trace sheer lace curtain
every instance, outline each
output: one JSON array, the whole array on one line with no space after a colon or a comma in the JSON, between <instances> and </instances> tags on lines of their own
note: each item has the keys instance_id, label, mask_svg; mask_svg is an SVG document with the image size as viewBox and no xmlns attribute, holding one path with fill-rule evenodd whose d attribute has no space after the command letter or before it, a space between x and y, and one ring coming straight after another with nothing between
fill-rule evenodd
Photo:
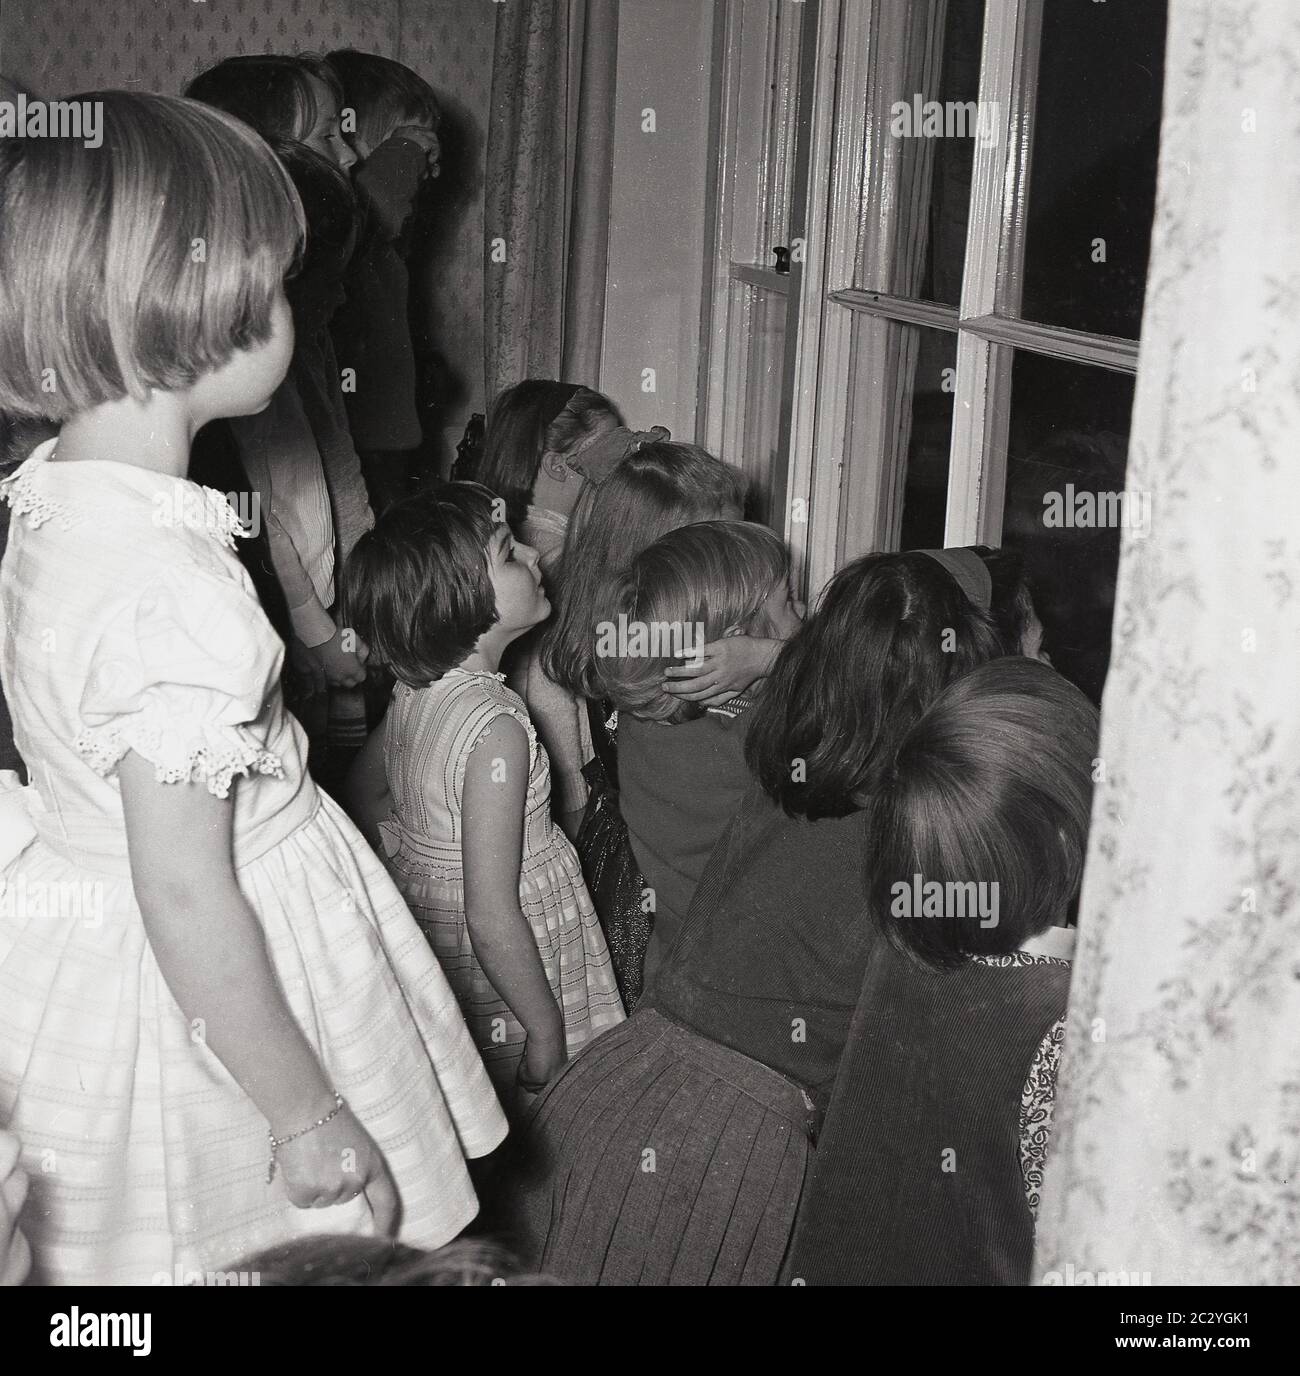
<instances>
[{"instance_id":1,"label":"sheer lace curtain","mask_svg":"<svg viewBox=\"0 0 1300 1376\"><path fill-rule=\"evenodd\" d=\"M1129 488L1153 495L1149 538L1125 531L1096 797L1055 1132L1039 1226L1036 1274L1041 1283L1094 1283L1101 1272L1140 1283L1300 1282L1300 602L1300 94L1300 9L1290 0L1171 0L1159 189L1129 461Z\"/></svg>"},{"instance_id":2,"label":"sheer lace curtain","mask_svg":"<svg viewBox=\"0 0 1300 1376\"><path fill-rule=\"evenodd\" d=\"M617 54L618 0L510 0L498 9L485 189L485 370L488 397L527 377L561 377L593 384L599 373L601 335L603 329Z\"/></svg>"}]
</instances>

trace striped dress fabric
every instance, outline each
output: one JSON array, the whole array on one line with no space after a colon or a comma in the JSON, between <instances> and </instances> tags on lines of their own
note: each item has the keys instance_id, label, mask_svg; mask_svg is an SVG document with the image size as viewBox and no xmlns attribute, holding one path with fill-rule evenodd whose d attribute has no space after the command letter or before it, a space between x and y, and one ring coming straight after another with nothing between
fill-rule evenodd
<instances>
[{"instance_id":1,"label":"striped dress fabric","mask_svg":"<svg viewBox=\"0 0 1300 1376\"><path fill-rule=\"evenodd\" d=\"M525 1040L525 1031L486 976L472 949L465 916L461 800L466 764L475 745L502 714L518 720L527 730L530 762L519 891L521 909L536 943L552 991L563 1012L567 1051L572 1057L602 1031L625 1020L611 959L573 847L552 819L548 759L535 734L522 701L497 674L452 669L441 679L420 690L398 684L386 719L385 766L394 808L389 819L380 824L389 869L449 979L492 1078L509 1104Z\"/></svg>"},{"instance_id":2,"label":"striped dress fabric","mask_svg":"<svg viewBox=\"0 0 1300 1376\"><path fill-rule=\"evenodd\" d=\"M32 1190L23 1218L41 1283L146 1284L176 1269L222 1270L242 1256L308 1233L373 1233L365 1197L332 1208L298 1209L287 1199L282 1171L267 1183L267 1122L206 1044L204 1018L189 1019L175 1003L153 955L133 889L116 767L129 749L152 763L160 783L194 781L233 801L234 865L239 886L261 925L270 960L293 1016L319 1055L327 1077L381 1147L402 1197L402 1241L426 1248L449 1242L474 1218L478 1201L463 1158L488 1154L505 1136L505 1119L448 984L390 878L347 818L305 774L306 739L279 696L282 643L270 628L233 546L233 513L221 495L181 479L114 462L51 462L47 443L5 485L15 513L0 578L4 615L0 657L18 745L34 784L0 793L0 1122L19 1136Z\"/></svg>"}]
</instances>

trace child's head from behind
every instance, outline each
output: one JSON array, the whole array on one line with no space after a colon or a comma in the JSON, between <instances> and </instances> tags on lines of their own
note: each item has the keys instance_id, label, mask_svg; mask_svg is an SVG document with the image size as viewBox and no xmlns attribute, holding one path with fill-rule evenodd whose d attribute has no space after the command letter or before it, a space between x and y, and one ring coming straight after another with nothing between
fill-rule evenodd
<instances>
[{"instance_id":1,"label":"child's head from behind","mask_svg":"<svg viewBox=\"0 0 1300 1376\"><path fill-rule=\"evenodd\" d=\"M1006 654L1046 659L1043 650L1044 629L1037 613L1031 589L1025 575L1023 557L1017 549L974 546L974 550L988 569L992 583L990 611Z\"/></svg>"},{"instance_id":2,"label":"child's head from behind","mask_svg":"<svg viewBox=\"0 0 1300 1376\"><path fill-rule=\"evenodd\" d=\"M287 370L293 337L282 281L300 249L304 231L301 207L289 178L264 141L233 117L191 101L172 97L111 91L77 97L100 102L103 112L103 146L88 150L79 139L11 139L0 141L0 409L58 420L128 397L145 404L153 392L190 392L199 419L252 413L264 407Z\"/></svg>"},{"instance_id":3,"label":"child's head from behind","mask_svg":"<svg viewBox=\"0 0 1300 1376\"><path fill-rule=\"evenodd\" d=\"M704 520L741 520L745 488L740 471L693 445L668 441L647 442L623 459L600 483L589 483L584 489L569 528L559 572L560 610L542 648L546 674L578 696L593 697L600 693L594 650L596 625L609 617L603 602L609 579L623 572L640 552L669 531Z\"/></svg>"},{"instance_id":4,"label":"child's head from behind","mask_svg":"<svg viewBox=\"0 0 1300 1376\"><path fill-rule=\"evenodd\" d=\"M462 663L489 633L503 646L546 617L550 607L541 588L535 552L513 540L500 499L477 483L450 483L390 507L357 543L348 564L346 619L369 645L372 658L388 667L399 680L413 687L425 686Z\"/></svg>"},{"instance_id":5,"label":"child's head from behind","mask_svg":"<svg viewBox=\"0 0 1300 1376\"><path fill-rule=\"evenodd\" d=\"M902 740L884 783L870 802L868 880L873 908L893 943L935 966L954 965L973 954L1007 955L1062 918L1081 881L1091 803L1091 769L1097 746L1098 715L1094 706L1067 679L1037 661L1016 657L993 660L957 679L943 691Z\"/></svg>"},{"instance_id":6,"label":"child's head from behind","mask_svg":"<svg viewBox=\"0 0 1300 1376\"><path fill-rule=\"evenodd\" d=\"M990 617L972 603L951 575L927 554L916 552L867 555L842 568L828 584L815 611L787 645L769 677L748 734L746 749L750 766L770 796L792 815L841 816L861 807L872 789L882 758L951 678L1002 652Z\"/></svg>"},{"instance_id":7,"label":"child's head from behind","mask_svg":"<svg viewBox=\"0 0 1300 1376\"><path fill-rule=\"evenodd\" d=\"M328 60L342 84L344 104L355 113L354 143L361 158L365 158L399 129L412 128L436 134L442 123L441 107L433 87L402 63L375 54L346 48L328 53Z\"/></svg>"},{"instance_id":8,"label":"child's head from behind","mask_svg":"<svg viewBox=\"0 0 1300 1376\"><path fill-rule=\"evenodd\" d=\"M677 528L640 553L612 586L606 600L612 618L596 627L597 670L601 690L616 706L646 719L677 723L699 715L704 710L662 690L664 669L698 659L706 643L734 633L784 639L799 625L789 589L789 554L782 541L765 526L737 521L708 521Z\"/></svg>"},{"instance_id":9,"label":"child's head from behind","mask_svg":"<svg viewBox=\"0 0 1300 1376\"><path fill-rule=\"evenodd\" d=\"M616 427L622 422L614 403L600 393L579 385L531 378L501 392L492 403L487 417L482 457L475 477L506 500L511 520L522 520L542 473L544 460L555 458L561 465L566 456L580 447L585 439ZM567 483L575 495L583 482L578 474L547 464L549 477Z\"/></svg>"},{"instance_id":10,"label":"child's head from behind","mask_svg":"<svg viewBox=\"0 0 1300 1376\"><path fill-rule=\"evenodd\" d=\"M185 96L224 110L246 123L266 139L290 139L304 144L345 171L356 163L356 155L342 132L340 116L344 101L343 88L336 73L325 59L309 54L291 55L253 55L228 58L196 76L186 89Z\"/></svg>"}]
</instances>

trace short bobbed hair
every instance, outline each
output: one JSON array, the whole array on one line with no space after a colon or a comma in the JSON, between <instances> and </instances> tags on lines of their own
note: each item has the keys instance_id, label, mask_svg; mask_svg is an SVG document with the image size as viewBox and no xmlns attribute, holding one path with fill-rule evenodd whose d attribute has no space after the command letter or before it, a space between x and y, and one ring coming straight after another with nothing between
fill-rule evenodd
<instances>
[{"instance_id":1,"label":"short bobbed hair","mask_svg":"<svg viewBox=\"0 0 1300 1376\"><path fill-rule=\"evenodd\" d=\"M663 536L634 559L629 569L613 582L606 601L611 613L610 627L639 624L648 627L688 627L699 648L735 627L742 634L770 635L773 629L764 615L764 604L774 589L788 587L790 562L787 547L771 530L759 524L735 521L708 521L682 527ZM601 692L617 707L641 718L674 724L701 716L704 708L662 691L664 669L688 662L686 654L601 655L600 626L597 630L597 674Z\"/></svg>"},{"instance_id":2,"label":"short bobbed hair","mask_svg":"<svg viewBox=\"0 0 1300 1376\"><path fill-rule=\"evenodd\" d=\"M525 518L544 453L567 454L596 430L602 420L621 425L621 417L614 403L603 394L577 384L530 378L502 391L492 402L487 415L483 448L474 477L506 500L511 521L518 523Z\"/></svg>"},{"instance_id":3,"label":"short bobbed hair","mask_svg":"<svg viewBox=\"0 0 1300 1376\"><path fill-rule=\"evenodd\" d=\"M924 709L954 677L1003 652L990 617L972 604L951 575L927 554L917 551L867 555L843 567L826 587L817 608L783 650L769 676L747 736L746 755L752 771L770 797L790 815L817 818L845 815L864 806L883 762Z\"/></svg>"},{"instance_id":4,"label":"short bobbed hair","mask_svg":"<svg viewBox=\"0 0 1300 1376\"><path fill-rule=\"evenodd\" d=\"M379 147L397 128L409 125L438 129L442 120L441 106L432 87L414 71L400 62L375 54L349 48L328 53L328 62L337 74L342 87L344 105L355 111L357 131L372 148Z\"/></svg>"},{"instance_id":5,"label":"short bobbed hair","mask_svg":"<svg viewBox=\"0 0 1300 1376\"><path fill-rule=\"evenodd\" d=\"M936 967L958 965L967 955L1007 955L1062 917L1079 887L1084 864L1099 721L1096 708L1072 683L1039 661L1010 656L986 664L957 679L933 702L900 744L886 784L874 795L869 809L867 873L871 905L892 943ZM936 903L941 915L918 914L915 902L895 902L895 885L907 885L915 894L914 877L944 885L997 884L996 923L969 901Z\"/></svg>"},{"instance_id":6,"label":"short bobbed hair","mask_svg":"<svg viewBox=\"0 0 1300 1376\"><path fill-rule=\"evenodd\" d=\"M273 301L303 242L303 212L290 179L265 143L236 119L187 99L105 90L71 98L100 103L103 113L103 145L89 150L76 138L0 140L0 410L59 420L128 395L143 402L151 389L180 391L226 363L235 351L263 344L271 337Z\"/></svg>"},{"instance_id":7,"label":"short bobbed hair","mask_svg":"<svg viewBox=\"0 0 1300 1376\"><path fill-rule=\"evenodd\" d=\"M547 676L580 698L598 698L601 691L595 652L597 624L610 618L606 601L610 580L625 571L639 553L671 530L698 522L724 518L742 512L746 485L740 471L694 445L669 441L648 442L620 462L603 482L585 487L572 515L556 579L559 609L542 643L542 665Z\"/></svg>"},{"instance_id":8,"label":"short bobbed hair","mask_svg":"<svg viewBox=\"0 0 1300 1376\"><path fill-rule=\"evenodd\" d=\"M498 498L479 484L455 481L391 506L378 519L374 527L361 536L348 559L344 613L346 621L368 643L372 660L389 668L396 678L414 688L427 686L470 655L477 641L497 620L495 593L490 573L488 549L497 526Z\"/></svg>"},{"instance_id":9,"label":"short bobbed hair","mask_svg":"<svg viewBox=\"0 0 1300 1376\"><path fill-rule=\"evenodd\" d=\"M232 114L266 138L304 140L319 120L321 112L311 77L321 80L341 107L345 96L340 78L325 59L315 54L289 55L250 55L229 57L196 76L185 89L186 96Z\"/></svg>"}]
</instances>

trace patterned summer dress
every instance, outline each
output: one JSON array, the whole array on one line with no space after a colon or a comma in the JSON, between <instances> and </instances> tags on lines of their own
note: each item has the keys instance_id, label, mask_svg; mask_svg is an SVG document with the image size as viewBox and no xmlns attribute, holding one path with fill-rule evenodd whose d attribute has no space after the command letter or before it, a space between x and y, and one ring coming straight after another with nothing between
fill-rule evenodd
<instances>
[{"instance_id":1,"label":"patterned summer dress","mask_svg":"<svg viewBox=\"0 0 1300 1376\"><path fill-rule=\"evenodd\" d=\"M504 1137L506 1123L448 984L388 875L344 814L306 775L306 739L279 696L283 644L270 628L233 548L237 521L221 494L177 478L110 461L49 462L54 441L40 447L4 486L15 513L0 577L2 667L17 743L34 785L0 790L0 1122L19 1136L33 1189L22 1218L42 1283L148 1283L183 1270L224 1270L242 1256L306 1233L371 1233L374 1224L364 1196L328 1209L295 1209L285 1193L282 1171L267 1184L267 1123L174 1000L153 955L133 889L116 767L129 749L153 764L159 781L201 781L219 798L233 794L234 862L240 888L259 920L286 1001L336 1088L383 1150L403 1201L402 1241L425 1248L448 1242L474 1217L478 1203L463 1158L488 1154Z\"/></svg>"},{"instance_id":2,"label":"patterned summer dress","mask_svg":"<svg viewBox=\"0 0 1300 1376\"><path fill-rule=\"evenodd\" d=\"M455 669L421 690L398 684L386 721L385 760L394 813L380 825L390 871L456 992L473 1037L496 1084L506 1094L514 1084L526 1032L484 974L471 947L464 910L461 798L466 765L471 750L500 715L513 716L527 729L530 761L519 893L521 909L532 930L552 991L563 1011L568 1055L572 1056L600 1032L625 1020L610 957L573 848L552 819L548 760L535 735L522 700L495 673Z\"/></svg>"}]
</instances>

